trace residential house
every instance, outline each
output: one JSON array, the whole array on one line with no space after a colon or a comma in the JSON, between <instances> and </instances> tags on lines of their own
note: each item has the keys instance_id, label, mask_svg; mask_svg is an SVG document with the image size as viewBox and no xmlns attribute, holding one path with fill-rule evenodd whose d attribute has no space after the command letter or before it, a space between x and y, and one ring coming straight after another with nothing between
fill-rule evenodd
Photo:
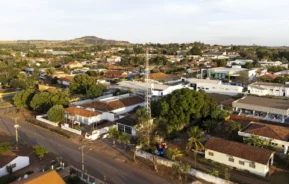
<instances>
[{"instance_id":1,"label":"residential house","mask_svg":"<svg viewBox=\"0 0 289 184\"><path fill-rule=\"evenodd\" d=\"M114 122L116 122L116 126L118 129L118 131L126 133L129 135L136 136L136 132L137 118L135 114L131 115L130 115L119 119Z\"/></svg>"},{"instance_id":2,"label":"residential house","mask_svg":"<svg viewBox=\"0 0 289 184\"><path fill-rule=\"evenodd\" d=\"M60 77L57 81L58 83L63 85L64 86L68 88L73 80L74 78L74 76L67 76L63 77Z\"/></svg>"},{"instance_id":3,"label":"residential house","mask_svg":"<svg viewBox=\"0 0 289 184\"><path fill-rule=\"evenodd\" d=\"M66 64L65 67L70 69L81 68L84 66L80 63L78 62L70 62Z\"/></svg>"},{"instance_id":4,"label":"residential house","mask_svg":"<svg viewBox=\"0 0 289 184\"><path fill-rule=\"evenodd\" d=\"M32 174L30 174L26 179L25 177L21 178L16 181L10 184L65 184L65 182L58 173L54 170L51 171L45 172L36 172Z\"/></svg>"},{"instance_id":5,"label":"residential house","mask_svg":"<svg viewBox=\"0 0 289 184\"><path fill-rule=\"evenodd\" d=\"M241 170L245 170L257 175L265 177L269 171L270 168L273 163L274 156L274 152L266 149L255 147L248 145L219 138L214 137L209 139L205 145L205 158L228 166L234 168Z\"/></svg>"},{"instance_id":6,"label":"residential house","mask_svg":"<svg viewBox=\"0 0 289 184\"><path fill-rule=\"evenodd\" d=\"M120 71L116 70L108 70L104 73L104 77L107 79L114 79L127 78L129 76L127 72Z\"/></svg>"},{"instance_id":7,"label":"residential house","mask_svg":"<svg viewBox=\"0 0 289 184\"><path fill-rule=\"evenodd\" d=\"M65 108L65 112L67 119L71 119L70 120L79 122L85 125L90 125L98 122L103 119L102 118L101 113L85 109L84 108L71 106L72 107Z\"/></svg>"},{"instance_id":8,"label":"residential house","mask_svg":"<svg viewBox=\"0 0 289 184\"><path fill-rule=\"evenodd\" d=\"M261 82L256 82L249 85L248 86L248 92L249 94L253 94L261 96L269 95L276 96L281 96L288 97L289 95L289 86L286 84L273 83Z\"/></svg>"},{"instance_id":9,"label":"residential house","mask_svg":"<svg viewBox=\"0 0 289 184\"><path fill-rule=\"evenodd\" d=\"M252 122L238 132L238 135L243 137L244 141L248 138L252 138L253 136L257 136L261 139L269 143L273 146L277 148L282 149L284 150L284 154L287 154L289 145L289 128L287 127L273 125L260 123L254 122Z\"/></svg>"},{"instance_id":10,"label":"residential house","mask_svg":"<svg viewBox=\"0 0 289 184\"><path fill-rule=\"evenodd\" d=\"M106 59L108 63L114 63L121 62L121 57L117 56L112 56Z\"/></svg>"},{"instance_id":11,"label":"residential house","mask_svg":"<svg viewBox=\"0 0 289 184\"><path fill-rule=\"evenodd\" d=\"M269 73L266 74L259 77L262 81L270 82L274 80L274 79L278 77L279 76Z\"/></svg>"},{"instance_id":12,"label":"residential house","mask_svg":"<svg viewBox=\"0 0 289 184\"><path fill-rule=\"evenodd\" d=\"M263 67L268 67L277 66L281 66L286 67L286 65L283 66L282 62L278 61L268 61L264 60L266 61L259 61L260 66ZM287 67L288 69L288 64Z\"/></svg>"},{"instance_id":13,"label":"residential house","mask_svg":"<svg viewBox=\"0 0 289 184\"><path fill-rule=\"evenodd\" d=\"M233 67L233 64L241 65L242 66L246 64L247 63L253 63L253 60L238 59L237 60L229 61L227 62L227 66L231 67L232 65Z\"/></svg>"},{"instance_id":14,"label":"residential house","mask_svg":"<svg viewBox=\"0 0 289 184\"><path fill-rule=\"evenodd\" d=\"M172 84L178 82L182 81L181 80L180 77L175 76L166 74L164 73L158 72L160 73L153 73L149 74L149 79L152 83L165 84Z\"/></svg>"},{"instance_id":15,"label":"residential house","mask_svg":"<svg viewBox=\"0 0 289 184\"><path fill-rule=\"evenodd\" d=\"M284 123L289 116L289 104L287 100L269 98L252 96L246 96L233 102L232 105L234 109L238 115L243 116L250 117L267 121L271 121L275 122Z\"/></svg>"},{"instance_id":16,"label":"residential house","mask_svg":"<svg viewBox=\"0 0 289 184\"><path fill-rule=\"evenodd\" d=\"M0 155L0 177L4 176L10 173L7 172L7 166L10 167L8 166L12 167L12 172L14 172L24 168L30 165L30 160L29 155L33 152L33 148L30 146L21 146L18 151L7 151Z\"/></svg>"}]
</instances>

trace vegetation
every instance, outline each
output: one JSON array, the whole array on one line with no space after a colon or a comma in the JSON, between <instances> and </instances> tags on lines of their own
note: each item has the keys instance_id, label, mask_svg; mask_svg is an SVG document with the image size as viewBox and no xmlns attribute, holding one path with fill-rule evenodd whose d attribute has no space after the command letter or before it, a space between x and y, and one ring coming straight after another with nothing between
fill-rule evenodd
<instances>
[{"instance_id":1,"label":"vegetation","mask_svg":"<svg viewBox=\"0 0 289 184\"><path fill-rule=\"evenodd\" d=\"M139 138L139 144L150 147L151 138L152 138L153 127L152 120L148 113L147 112L146 108L139 108L136 113L137 115L137 120L138 122L136 128L137 134Z\"/></svg>"},{"instance_id":2,"label":"vegetation","mask_svg":"<svg viewBox=\"0 0 289 184\"><path fill-rule=\"evenodd\" d=\"M94 78L89 76L90 75L84 74L79 74L74 77L73 80L70 85L70 92L73 94L87 94L88 90L96 83Z\"/></svg>"},{"instance_id":3,"label":"vegetation","mask_svg":"<svg viewBox=\"0 0 289 184\"><path fill-rule=\"evenodd\" d=\"M11 149L11 147L10 143L6 142L2 142L1 144L0 142L0 155Z\"/></svg>"},{"instance_id":4,"label":"vegetation","mask_svg":"<svg viewBox=\"0 0 289 184\"><path fill-rule=\"evenodd\" d=\"M48 118L51 122L52 121L56 123L58 123L64 120L65 117L64 116L65 112L63 106L61 105L54 105L53 107L49 109L48 114L47 112Z\"/></svg>"},{"instance_id":5,"label":"vegetation","mask_svg":"<svg viewBox=\"0 0 289 184\"><path fill-rule=\"evenodd\" d=\"M108 132L108 136L113 139L113 144L115 147L115 140L117 140L119 136L120 133L117 128L113 127L114 128L110 128Z\"/></svg>"},{"instance_id":6,"label":"vegetation","mask_svg":"<svg viewBox=\"0 0 289 184\"><path fill-rule=\"evenodd\" d=\"M191 168L192 167L188 164L182 164L181 162L179 163L173 164L172 167L173 171L177 174L177 176L180 181L184 181L184 183L187 183L187 175Z\"/></svg>"},{"instance_id":7,"label":"vegetation","mask_svg":"<svg viewBox=\"0 0 289 184\"><path fill-rule=\"evenodd\" d=\"M28 90L23 90L15 94L14 98L13 96L13 101L15 105L18 109L29 109L30 105L30 101L31 101L35 93L36 92L32 89L26 89Z\"/></svg>"},{"instance_id":8,"label":"vegetation","mask_svg":"<svg viewBox=\"0 0 289 184\"><path fill-rule=\"evenodd\" d=\"M48 152L49 151L42 146L36 146L35 149L35 151L34 151L37 157L41 160L43 160L41 159L45 156L44 155L48 153Z\"/></svg>"},{"instance_id":9,"label":"vegetation","mask_svg":"<svg viewBox=\"0 0 289 184\"><path fill-rule=\"evenodd\" d=\"M274 149L270 140L269 142L265 141L258 136L253 135L251 138L246 138L245 143L249 145L256 146L254 147L259 147L268 149L272 149L270 150Z\"/></svg>"},{"instance_id":10,"label":"vegetation","mask_svg":"<svg viewBox=\"0 0 289 184\"><path fill-rule=\"evenodd\" d=\"M88 89L87 93L87 97L90 98L95 98L101 96L102 96L103 91L103 87L99 85L93 85Z\"/></svg>"},{"instance_id":11,"label":"vegetation","mask_svg":"<svg viewBox=\"0 0 289 184\"><path fill-rule=\"evenodd\" d=\"M184 156L183 155L179 149L175 148L174 149L172 148L168 148L167 152L166 150L168 158L174 161L176 161L174 160L178 157Z\"/></svg>"}]
</instances>

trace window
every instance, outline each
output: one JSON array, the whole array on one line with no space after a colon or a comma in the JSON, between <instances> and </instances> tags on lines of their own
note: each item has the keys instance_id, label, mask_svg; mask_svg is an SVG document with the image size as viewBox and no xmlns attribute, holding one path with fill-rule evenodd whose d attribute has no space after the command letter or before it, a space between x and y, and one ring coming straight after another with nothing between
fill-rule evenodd
<instances>
[{"instance_id":1,"label":"window","mask_svg":"<svg viewBox=\"0 0 289 184\"><path fill-rule=\"evenodd\" d=\"M118 124L118 130L122 132L124 132L124 125L120 124Z\"/></svg>"},{"instance_id":2,"label":"window","mask_svg":"<svg viewBox=\"0 0 289 184\"><path fill-rule=\"evenodd\" d=\"M211 156L214 156L214 153L212 152L207 153Z\"/></svg>"},{"instance_id":3,"label":"window","mask_svg":"<svg viewBox=\"0 0 289 184\"><path fill-rule=\"evenodd\" d=\"M206 88L206 90L209 90L209 88Z\"/></svg>"},{"instance_id":4,"label":"window","mask_svg":"<svg viewBox=\"0 0 289 184\"><path fill-rule=\"evenodd\" d=\"M230 163L231 162L234 162L234 159L233 158L229 158Z\"/></svg>"},{"instance_id":5,"label":"window","mask_svg":"<svg viewBox=\"0 0 289 184\"><path fill-rule=\"evenodd\" d=\"M253 163L249 163L249 167L254 168L255 168L255 164Z\"/></svg>"},{"instance_id":6,"label":"window","mask_svg":"<svg viewBox=\"0 0 289 184\"><path fill-rule=\"evenodd\" d=\"M244 165L244 161L239 161L240 166L241 165Z\"/></svg>"},{"instance_id":7,"label":"window","mask_svg":"<svg viewBox=\"0 0 289 184\"><path fill-rule=\"evenodd\" d=\"M15 168L16 167L16 163L15 163L11 165L11 168Z\"/></svg>"},{"instance_id":8,"label":"window","mask_svg":"<svg viewBox=\"0 0 289 184\"><path fill-rule=\"evenodd\" d=\"M132 134L132 130L131 127L125 126L125 132L128 134Z\"/></svg>"}]
</instances>

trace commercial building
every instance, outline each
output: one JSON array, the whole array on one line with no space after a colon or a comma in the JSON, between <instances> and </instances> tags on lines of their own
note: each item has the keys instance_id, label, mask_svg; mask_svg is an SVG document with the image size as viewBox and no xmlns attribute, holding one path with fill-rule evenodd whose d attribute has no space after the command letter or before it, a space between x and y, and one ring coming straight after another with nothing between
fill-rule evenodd
<instances>
[{"instance_id":1,"label":"commercial building","mask_svg":"<svg viewBox=\"0 0 289 184\"><path fill-rule=\"evenodd\" d=\"M189 82L189 87L192 88L197 91L202 90L203 90L208 93L214 93L230 95L237 95L238 93L242 93L244 87L238 86L223 84L221 80L217 80L201 79L191 78L187 78L186 81Z\"/></svg>"},{"instance_id":2,"label":"commercial building","mask_svg":"<svg viewBox=\"0 0 289 184\"><path fill-rule=\"evenodd\" d=\"M283 84L274 83L260 82L256 82L249 85L248 86L248 92L249 94L253 94L261 96L269 95L276 96L281 96L288 97L289 95L289 85Z\"/></svg>"},{"instance_id":3,"label":"commercial building","mask_svg":"<svg viewBox=\"0 0 289 184\"><path fill-rule=\"evenodd\" d=\"M282 149L284 150L284 154L287 154L289 145L289 128L280 126L266 124L254 122L252 122L238 132L238 135L243 137L245 139L250 138L254 136L258 136L261 139L269 143L273 146L277 148Z\"/></svg>"},{"instance_id":4,"label":"commercial building","mask_svg":"<svg viewBox=\"0 0 289 184\"><path fill-rule=\"evenodd\" d=\"M269 171L270 167L273 163L274 156L274 152L266 149L255 147L248 145L227 140L219 138L213 138L215 137L209 139L205 145L205 158L241 170L246 170L254 174L265 177Z\"/></svg>"},{"instance_id":5,"label":"commercial building","mask_svg":"<svg viewBox=\"0 0 289 184\"><path fill-rule=\"evenodd\" d=\"M207 77L211 78L220 79L231 79L232 77L236 77L240 76L240 72L244 72L244 71L248 72L248 74L249 80L253 80L255 78L257 69L248 69L242 68L239 66L232 66L232 68L220 67L215 68L211 68L207 69Z\"/></svg>"},{"instance_id":6,"label":"commercial building","mask_svg":"<svg viewBox=\"0 0 289 184\"><path fill-rule=\"evenodd\" d=\"M284 123L288 117L289 113L289 102L288 100L276 99L267 98L263 97L250 96L246 96L233 102L232 105L234 109L240 116L244 116L251 117L264 120L269 121Z\"/></svg>"}]
</instances>

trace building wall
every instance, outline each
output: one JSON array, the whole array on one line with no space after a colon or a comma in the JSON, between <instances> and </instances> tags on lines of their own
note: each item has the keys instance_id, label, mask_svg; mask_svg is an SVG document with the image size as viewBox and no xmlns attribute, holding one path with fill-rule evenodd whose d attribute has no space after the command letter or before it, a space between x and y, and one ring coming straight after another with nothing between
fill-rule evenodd
<instances>
[{"instance_id":1,"label":"building wall","mask_svg":"<svg viewBox=\"0 0 289 184\"><path fill-rule=\"evenodd\" d=\"M286 88L282 86L282 87L271 86L263 85L257 85L260 86L262 88L264 88L264 90L259 89L254 87L253 85L249 85L248 88L249 91L250 89L250 94L255 94L261 96L267 95L278 96L284 96L284 92L285 94L285 96L289 96L289 88Z\"/></svg>"},{"instance_id":2,"label":"building wall","mask_svg":"<svg viewBox=\"0 0 289 184\"><path fill-rule=\"evenodd\" d=\"M265 165L258 163L255 162L255 168L249 167L249 163L251 163L251 161L240 158L222 153L207 149L205 151L205 158L208 159L212 160L231 167L234 167L240 170L247 170L250 172L264 177L267 173L269 170L269 162ZM234 162L229 161L229 158L233 158L234 160ZM239 164L239 161L243 161L244 163L244 165ZM211 152L214 154L213 156L209 155L209 152ZM273 154L272 157L273 159Z\"/></svg>"},{"instance_id":3,"label":"building wall","mask_svg":"<svg viewBox=\"0 0 289 184\"><path fill-rule=\"evenodd\" d=\"M29 157L27 156L19 156L13 160L8 164L6 165L11 165L16 163L16 167L15 167L11 170L14 172L23 168L29 166L30 162ZM5 166L1 168L0 169L0 177L5 175L9 174L6 169L6 166Z\"/></svg>"},{"instance_id":4,"label":"building wall","mask_svg":"<svg viewBox=\"0 0 289 184\"><path fill-rule=\"evenodd\" d=\"M130 112L135 108L139 106L145 106L145 102L142 102L144 103L140 103L135 105L130 106L117 109L112 111L113 112L117 114L123 114L129 112Z\"/></svg>"},{"instance_id":5,"label":"building wall","mask_svg":"<svg viewBox=\"0 0 289 184\"><path fill-rule=\"evenodd\" d=\"M124 126L124 129L127 127L131 128L131 134L128 135L136 136L136 130L135 126L130 126L119 123L116 124L117 129L119 124ZM119 129L118 128L118 130L119 130Z\"/></svg>"},{"instance_id":6,"label":"building wall","mask_svg":"<svg viewBox=\"0 0 289 184\"><path fill-rule=\"evenodd\" d=\"M225 85L220 84L204 83L197 83L196 86L196 90L199 91L201 89L207 92L208 93L215 93L222 94L233 95L237 95L238 93L242 93L243 89L244 88L239 86Z\"/></svg>"}]
</instances>

